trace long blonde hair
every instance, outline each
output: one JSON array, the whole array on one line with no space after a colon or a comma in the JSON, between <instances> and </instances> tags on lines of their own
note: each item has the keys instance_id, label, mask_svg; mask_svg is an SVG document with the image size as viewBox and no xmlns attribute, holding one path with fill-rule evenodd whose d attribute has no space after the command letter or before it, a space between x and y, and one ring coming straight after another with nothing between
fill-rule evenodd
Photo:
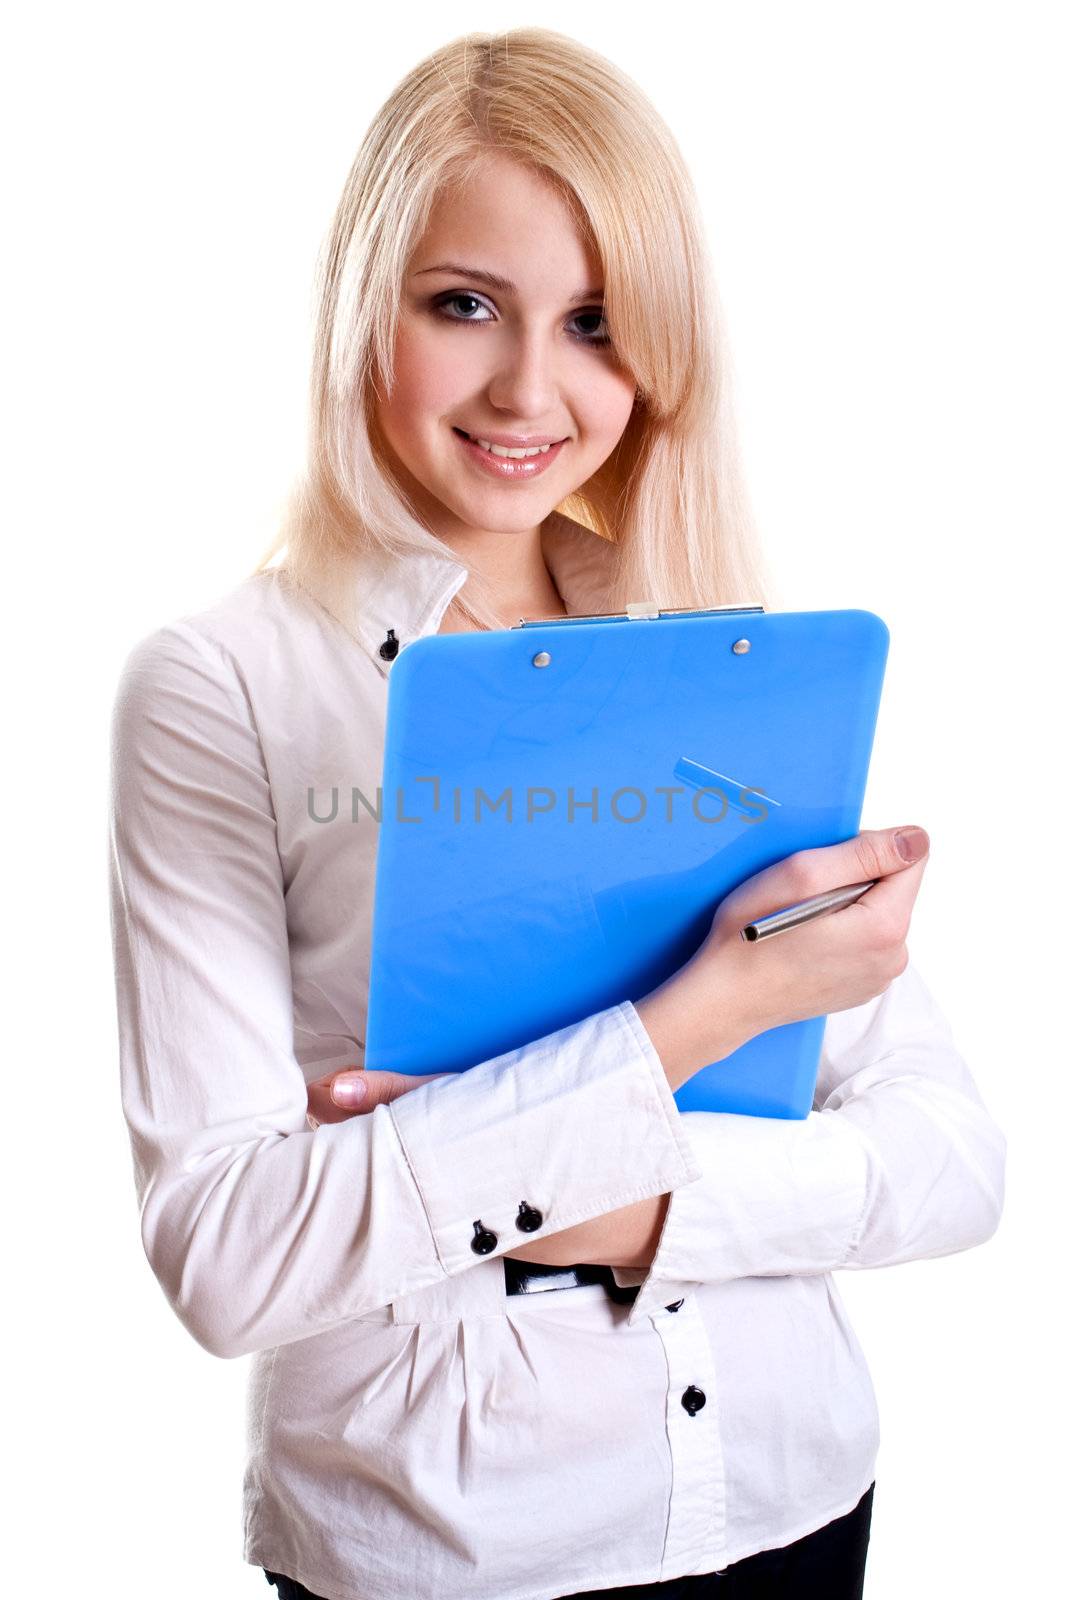
<instances>
[{"instance_id":1,"label":"long blonde hair","mask_svg":"<svg viewBox=\"0 0 1067 1600\"><path fill-rule=\"evenodd\" d=\"M398 561L416 550L450 551L424 526L375 446L373 396L391 387L393 346L406 268L441 191L468 178L486 151L506 152L554 184L602 264L606 315L616 356L638 385L633 411L619 444L594 476L557 508L615 543L612 610L638 598L669 607L767 603L771 590L743 478L735 430L727 340L692 183L673 136L641 89L609 61L571 38L543 28L525 27L494 34L471 33L438 49L407 73L374 117L353 162L319 260L306 460L272 544L254 570L262 573L284 548L282 567L296 583L313 571L328 582L331 558L356 547L388 552ZM471 573L455 602L478 627L502 627L477 566L467 561Z\"/></svg>"}]
</instances>

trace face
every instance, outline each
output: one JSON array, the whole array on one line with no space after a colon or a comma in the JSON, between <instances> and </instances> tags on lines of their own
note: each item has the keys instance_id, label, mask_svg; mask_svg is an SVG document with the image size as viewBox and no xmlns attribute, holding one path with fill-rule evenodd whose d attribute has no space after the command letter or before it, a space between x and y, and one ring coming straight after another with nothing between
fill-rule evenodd
<instances>
[{"instance_id":1,"label":"face","mask_svg":"<svg viewBox=\"0 0 1067 1600\"><path fill-rule=\"evenodd\" d=\"M376 409L378 428L394 471L433 531L444 540L471 530L518 532L533 528L598 469L617 444L631 415L636 385L614 357L604 312L600 265L577 231L564 202L547 182L507 156L487 154L471 182L439 199L406 275L395 350L395 383ZM487 451L478 439L507 449L537 447L537 454L514 457Z\"/></svg>"}]
</instances>

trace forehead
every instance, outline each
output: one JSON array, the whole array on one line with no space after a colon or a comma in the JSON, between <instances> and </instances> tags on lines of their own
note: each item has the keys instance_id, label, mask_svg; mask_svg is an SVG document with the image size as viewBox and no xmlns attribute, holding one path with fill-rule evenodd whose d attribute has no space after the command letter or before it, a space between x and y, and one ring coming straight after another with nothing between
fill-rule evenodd
<instances>
[{"instance_id":1,"label":"forehead","mask_svg":"<svg viewBox=\"0 0 1067 1600\"><path fill-rule=\"evenodd\" d=\"M551 289L556 294L595 283L599 270L598 254L576 222L566 198L550 180L524 164L499 152L487 152L463 181L443 189L435 201L424 234L411 255L410 272L415 273L444 261L482 268L513 281L519 293Z\"/></svg>"}]
</instances>

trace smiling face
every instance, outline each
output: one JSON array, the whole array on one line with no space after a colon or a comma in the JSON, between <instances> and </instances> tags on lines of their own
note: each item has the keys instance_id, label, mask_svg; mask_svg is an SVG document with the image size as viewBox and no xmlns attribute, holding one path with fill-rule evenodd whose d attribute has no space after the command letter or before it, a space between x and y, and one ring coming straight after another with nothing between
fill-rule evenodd
<instances>
[{"instance_id":1,"label":"smiling face","mask_svg":"<svg viewBox=\"0 0 1067 1600\"><path fill-rule=\"evenodd\" d=\"M433 531L443 539L469 530L518 533L537 527L554 508L595 473L620 440L632 412L636 384L615 359L604 319L601 271L559 194L548 182L510 157L494 152L486 154L470 182L439 198L406 272L394 355L396 376L391 393L377 405L376 420L394 472ZM521 459L487 452L477 439L506 448L551 445Z\"/></svg>"}]
</instances>

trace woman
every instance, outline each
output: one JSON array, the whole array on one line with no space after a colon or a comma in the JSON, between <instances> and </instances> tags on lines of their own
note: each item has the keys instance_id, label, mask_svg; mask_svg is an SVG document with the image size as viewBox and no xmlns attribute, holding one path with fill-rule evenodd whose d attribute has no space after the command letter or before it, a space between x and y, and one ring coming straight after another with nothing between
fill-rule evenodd
<instances>
[{"instance_id":1,"label":"woman","mask_svg":"<svg viewBox=\"0 0 1067 1600\"><path fill-rule=\"evenodd\" d=\"M598 56L556 33L527 29L457 40L411 71L373 121L348 179L323 256L307 469L278 544L254 573L213 607L158 629L130 651L113 713L112 884L123 1086L147 1256L178 1317L217 1356L252 1354L244 1554L288 1600L549 1600L579 1594L861 1595L879 1428L868 1374L830 1273L964 1250L990 1237L1001 1214L1004 1143L903 944L929 843L920 828L874 832L776 864L726 897L698 954L659 988L461 1073L399 1079L362 1068L376 834L340 813L325 823L315 797L336 787L372 795L380 777L389 665L414 637L535 617L619 610L634 597L674 606L763 602L767 592L731 438L723 335L688 179L670 134L636 87ZM765 1028L828 1013L813 1114L804 1122L678 1111L672 1090ZM741 923L812 892L864 877L881 880L858 904L763 947L756 991L738 966Z\"/></svg>"}]
</instances>

